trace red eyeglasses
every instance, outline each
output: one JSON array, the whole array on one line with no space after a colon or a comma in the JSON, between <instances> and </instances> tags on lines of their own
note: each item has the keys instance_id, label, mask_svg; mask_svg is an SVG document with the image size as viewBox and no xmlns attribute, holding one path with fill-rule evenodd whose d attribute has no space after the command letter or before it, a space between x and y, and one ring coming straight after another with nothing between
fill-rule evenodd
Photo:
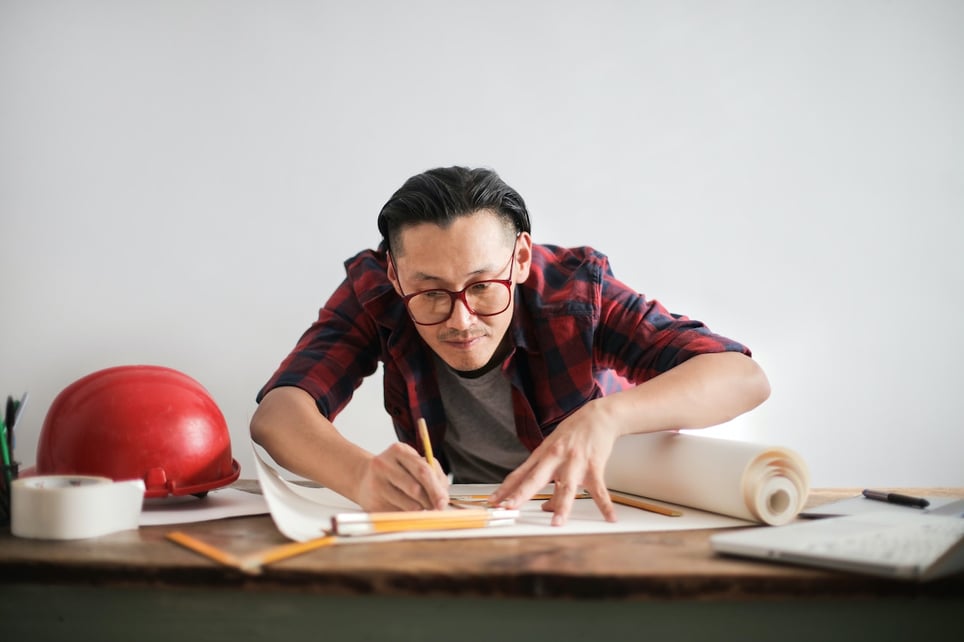
<instances>
[{"instance_id":1,"label":"red eyeglasses","mask_svg":"<svg viewBox=\"0 0 964 642\"><path fill-rule=\"evenodd\" d=\"M476 281L468 284L462 289L456 292L440 288L428 289L406 295L402 291L402 299L412 319L416 324L428 326L443 323L451 317L456 300L460 300L471 314L481 317L495 316L506 311L511 303L512 295L512 278L517 240L513 245L512 254L509 259L510 271L508 279L491 279Z\"/></svg>"}]
</instances>

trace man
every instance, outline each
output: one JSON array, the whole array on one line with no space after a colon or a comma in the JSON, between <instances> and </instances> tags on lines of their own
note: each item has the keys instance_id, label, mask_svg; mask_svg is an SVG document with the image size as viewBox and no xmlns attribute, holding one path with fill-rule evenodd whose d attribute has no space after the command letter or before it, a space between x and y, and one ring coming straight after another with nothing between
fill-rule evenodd
<instances>
[{"instance_id":1,"label":"man","mask_svg":"<svg viewBox=\"0 0 964 642\"><path fill-rule=\"evenodd\" d=\"M606 257L589 248L569 249L533 244L525 201L492 170L453 167L432 170L410 178L383 207L377 223L384 240L377 251L363 251L346 262L347 276L257 398L260 404L251 421L252 437L282 466L337 491L368 510L414 510L446 507L449 472L456 482L501 483L490 500L514 508L554 481L554 496L544 504L555 526L566 523L576 493L585 487L607 521L616 517L602 475L616 439L623 434L703 427L726 421L760 404L770 395L767 379L744 346L710 332L702 323L668 313L658 302L649 300L613 277ZM384 364L384 402L400 441L376 456L349 441L331 423L363 378L375 372L379 361ZM419 417L428 422L436 465L427 464L415 427Z\"/></svg>"}]
</instances>

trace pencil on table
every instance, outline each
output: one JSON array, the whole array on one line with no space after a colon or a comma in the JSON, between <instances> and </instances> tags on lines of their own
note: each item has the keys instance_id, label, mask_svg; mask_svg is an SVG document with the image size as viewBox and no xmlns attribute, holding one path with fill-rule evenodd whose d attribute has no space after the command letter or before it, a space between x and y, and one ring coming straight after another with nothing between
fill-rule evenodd
<instances>
[{"instance_id":1,"label":"pencil on table","mask_svg":"<svg viewBox=\"0 0 964 642\"><path fill-rule=\"evenodd\" d=\"M684 515L681 511L646 502L636 498L623 495L618 493L610 492L610 498L613 503L620 504L633 507L650 512L672 517L678 517Z\"/></svg>"},{"instance_id":2,"label":"pencil on table","mask_svg":"<svg viewBox=\"0 0 964 642\"><path fill-rule=\"evenodd\" d=\"M245 557L240 562L241 571L250 572L260 572L261 566L286 559L320 548L337 543L337 538L331 534L301 542L294 542L277 546Z\"/></svg>"},{"instance_id":3,"label":"pencil on table","mask_svg":"<svg viewBox=\"0 0 964 642\"><path fill-rule=\"evenodd\" d=\"M424 418L419 418L417 422L419 437L422 443L426 460L429 465L434 467L434 459L431 442L426 422L425 422Z\"/></svg>"},{"instance_id":4,"label":"pencil on table","mask_svg":"<svg viewBox=\"0 0 964 642\"><path fill-rule=\"evenodd\" d=\"M224 565L236 568L241 568L242 564L241 560L232 554L205 543L183 532L177 531L166 534L166 538L186 548Z\"/></svg>"},{"instance_id":5,"label":"pencil on table","mask_svg":"<svg viewBox=\"0 0 964 642\"><path fill-rule=\"evenodd\" d=\"M487 499L492 495L476 494L456 494L450 495L450 500L455 503L479 505L488 505ZM537 493L530 498L530 501L539 501L552 499L554 493ZM575 494L574 499L588 499L592 497L586 490Z\"/></svg>"}]
</instances>

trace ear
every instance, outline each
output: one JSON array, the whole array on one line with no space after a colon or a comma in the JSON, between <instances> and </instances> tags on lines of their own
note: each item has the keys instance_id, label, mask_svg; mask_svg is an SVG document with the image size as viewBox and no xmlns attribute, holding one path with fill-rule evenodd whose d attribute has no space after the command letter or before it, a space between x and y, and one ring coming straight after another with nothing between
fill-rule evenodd
<instances>
[{"instance_id":1,"label":"ear","mask_svg":"<svg viewBox=\"0 0 964 642\"><path fill-rule=\"evenodd\" d=\"M393 286L396 292L402 297L402 291L398 279L397 271L395 265L394 258L389 251L386 255L388 260L387 265L386 276Z\"/></svg>"},{"instance_id":2,"label":"ear","mask_svg":"<svg viewBox=\"0 0 964 642\"><path fill-rule=\"evenodd\" d=\"M520 236L517 242L518 244L514 260L516 260L516 282L521 283L526 281L529 275L532 261L532 239L529 233L523 232Z\"/></svg>"}]
</instances>

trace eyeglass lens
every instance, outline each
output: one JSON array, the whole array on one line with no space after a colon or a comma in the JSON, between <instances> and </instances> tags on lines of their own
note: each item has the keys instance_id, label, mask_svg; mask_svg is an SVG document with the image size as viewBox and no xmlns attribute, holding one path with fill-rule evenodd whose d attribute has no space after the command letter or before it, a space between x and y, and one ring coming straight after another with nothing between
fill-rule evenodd
<instances>
[{"instance_id":1,"label":"eyeglass lens","mask_svg":"<svg viewBox=\"0 0 964 642\"><path fill-rule=\"evenodd\" d=\"M429 290L416 294L408 302L409 311L415 321L424 324L430 324L443 321L450 316L456 298L461 299L473 314L480 316L494 315L502 312L508 307L511 297L511 291L506 283L498 281L480 281L469 285L458 294L445 290Z\"/></svg>"}]
</instances>

